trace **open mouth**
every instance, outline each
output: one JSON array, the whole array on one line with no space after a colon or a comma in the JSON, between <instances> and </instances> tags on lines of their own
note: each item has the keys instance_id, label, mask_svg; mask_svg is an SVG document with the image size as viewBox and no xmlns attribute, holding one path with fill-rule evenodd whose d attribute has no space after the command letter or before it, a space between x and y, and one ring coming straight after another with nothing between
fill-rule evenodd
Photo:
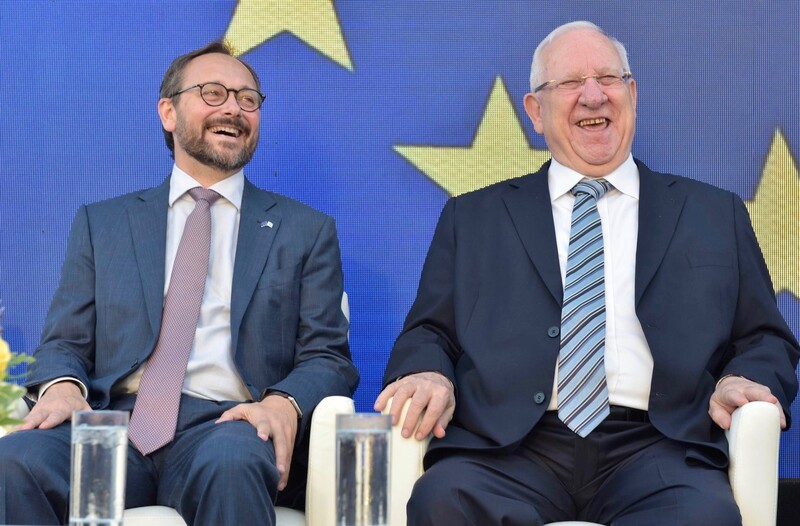
<instances>
[{"instance_id":1,"label":"open mouth","mask_svg":"<svg viewBox=\"0 0 800 526\"><path fill-rule=\"evenodd\" d=\"M212 126L208 127L208 131L216 135L220 135L228 137L238 138L242 135L242 131L237 128L229 126Z\"/></svg>"},{"instance_id":2,"label":"open mouth","mask_svg":"<svg viewBox=\"0 0 800 526\"><path fill-rule=\"evenodd\" d=\"M598 117L600 118L586 119L580 120L577 125L582 128L590 128L588 129L604 127L608 123L607 119L603 117Z\"/></svg>"}]
</instances>

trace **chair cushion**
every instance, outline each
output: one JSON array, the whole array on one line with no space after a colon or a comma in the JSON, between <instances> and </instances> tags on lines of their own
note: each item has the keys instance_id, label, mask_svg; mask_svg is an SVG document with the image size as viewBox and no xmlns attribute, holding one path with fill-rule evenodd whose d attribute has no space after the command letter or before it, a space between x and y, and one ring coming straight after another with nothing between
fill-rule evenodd
<instances>
[{"instance_id":1,"label":"chair cushion","mask_svg":"<svg viewBox=\"0 0 800 526\"><path fill-rule=\"evenodd\" d=\"M124 514L124 526L186 526L186 524L179 514L172 508L161 506L148 506L146 507L134 508L126 510ZM277 526L306 526L306 522L304 514L298 511L292 509L280 507L276 509L276 520Z\"/></svg>"},{"instance_id":2,"label":"chair cushion","mask_svg":"<svg viewBox=\"0 0 800 526\"><path fill-rule=\"evenodd\" d=\"M124 526L152 526L156 524L160 526L186 526L185 522L179 514L172 508L164 506L147 506L145 507L134 508L125 510L123 520Z\"/></svg>"},{"instance_id":3,"label":"chair cushion","mask_svg":"<svg viewBox=\"0 0 800 526\"><path fill-rule=\"evenodd\" d=\"M304 514L296 510L289 508L278 507L276 510L276 526L306 526L306 519Z\"/></svg>"}]
</instances>

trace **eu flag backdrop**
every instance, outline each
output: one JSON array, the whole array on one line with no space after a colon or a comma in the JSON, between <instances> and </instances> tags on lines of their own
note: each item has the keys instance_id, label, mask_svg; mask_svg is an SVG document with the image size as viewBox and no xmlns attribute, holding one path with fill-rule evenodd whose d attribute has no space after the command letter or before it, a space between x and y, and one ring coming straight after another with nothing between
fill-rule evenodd
<instances>
[{"instance_id":1,"label":"eu flag backdrop","mask_svg":"<svg viewBox=\"0 0 800 526\"><path fill-rule=\"evenodd\" d=\"M585 19L597 23L626 44L639 91L637 132L633 152L653 169L686 175L736 192L746 200L777 291L780 307L796 336L800 334L800 182L797 159L800 152L800 3L794 0L645 1L401 0L180 0L6 0L0 3L0 113L0 295L6 304L6 337L14 351L30 353L35 348L49 301L56 286L70 222L78 205L161 183L173 165L163 140L156 112L160 79L173 57L225 36L261 76L265 93L260 144L254 160L244 171L257 185L295 198L332 215L337 220L352 318L351 337L353 357L363 376L356 399L358 410L370 411L389 352L415 295L420 270L439 213L448 196L533 171L549 156L543 138L534 132L522 108L533 48L551 29L567 21ZM800 402L792 407L796 426L782 437L781 476L800 477Z\"/></svg>"}]
</instances>

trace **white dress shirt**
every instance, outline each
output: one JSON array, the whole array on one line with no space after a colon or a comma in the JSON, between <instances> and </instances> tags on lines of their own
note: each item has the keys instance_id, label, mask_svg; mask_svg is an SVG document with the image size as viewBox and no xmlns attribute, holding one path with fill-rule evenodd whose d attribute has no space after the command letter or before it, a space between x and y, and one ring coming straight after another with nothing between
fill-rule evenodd
<instances>
[{"instance_id":1,"label":"white dress shirt","mask_svg":"<svg viewBox=\"0 0 800 526\"><path fill-rule=\"evenodd\" d=\"M194 343L190 354L182 393L199 398L214 400L248 400L252 399L237 371L233 361L230 319L232 281L240 218L240 210L244 186L244 173L240 171L209 188L222 195L211 207L212 227L209 267ZM187 218L194 208L195 202L187 192L191 189L202 185L175 165L170 182L169 205L167 221L167 230L164 297L167 292L174 263ZM139 370L128 378L121 387L121 392L137 392L144 365Z\"/></svg>"},{"instance_id":2,"label":"white dress shirt","mask_svg":"<svg viewBox=\"0 0 800 526\"><path fill-rule=\"evenodd\" d=\"M630 155L621 166L604 178L614 186L597 203L604 239L606 319L605 364L610 404L647 410L653 369L653 359L635 310L635 264L637 244L639 195L639 172ZM552 159L548 174L548 183L553 213L562 284L565 280L572 211L575 198L570 191L584 176ZM556 373L550 410L557 410L558 365Z\"/></svg>"}]
</instances>

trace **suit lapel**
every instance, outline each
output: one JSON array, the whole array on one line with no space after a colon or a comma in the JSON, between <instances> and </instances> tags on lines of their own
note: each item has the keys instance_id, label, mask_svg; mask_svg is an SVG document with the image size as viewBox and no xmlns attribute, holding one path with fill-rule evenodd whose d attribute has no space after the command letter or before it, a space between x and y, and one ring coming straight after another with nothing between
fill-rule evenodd
<instances>
[{"instance_id":1,"label":"suit lapel","mask_svg":"<svg viewBox=\"0 0 800 526\"><path fill-rule=\"evenodd\" d=\"M548 161L536 173L520 180L509 182L517 190L506 193L503 198L517 233L530 259L537 270L546 286L556 301L561 304L563 294L557 250L551 202L547 183Z\"/></svg>"},{"instance_id":2,"label":"suit lapel","mask_svg":"<svg viewBox=\"0 0 800 526\"><path fill-rule=\"evenodd\" d=\"M276 206L277 202L268 192L261 191L245 179L234 269L231 302L231 331L234 355L235 354L239 330L243 316L266 264L267 258L281 223L281 215Z\"/></svg>"},{"instance_id":3,"label":"suit lapel","mask_svg":"<svg viewBox=\"0 0 800 526\"><path fill-rule=\"evenodd\" d=\"M661 263L676 229L678 220L686 198L685 191L677 184L677 179L668 175L654 172L637 160L640 178L639 222L636 260L635 301L637 305Z\"/></svg>"},{"instance_id":4,"label":"suit lapel","mask_svg":"<svg viewBox=\"0 0 800 526\"><path fill-rule=\"evenodd\" d=\"M154 334L159 334L164 296L167 216L169 191L169 178L159 186L145 191L138 196L139 201L128 209L128 213L135 255L144 293L147 315Z\"/></svg>"}]
</instances>

